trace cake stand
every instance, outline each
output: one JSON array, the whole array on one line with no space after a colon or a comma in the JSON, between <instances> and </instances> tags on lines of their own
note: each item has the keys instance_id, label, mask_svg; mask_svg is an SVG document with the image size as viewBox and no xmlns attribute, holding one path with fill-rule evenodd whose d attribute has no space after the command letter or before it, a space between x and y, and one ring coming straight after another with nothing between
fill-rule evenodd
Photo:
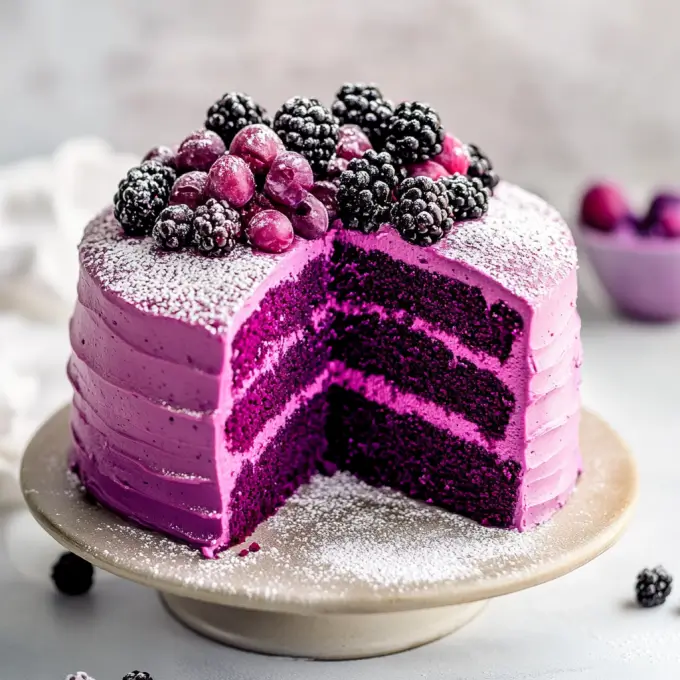
<instances>
[{"instance_id":1,"label":"cake stand","mask_svg":"<svg viewBox=\"0 0 680 680\"><path fill-rule=\"evenodd\" d=\"M601 554L617 540L629 520L637 492L637 477L633 458L609 425L590 412L583 411L581 439L585 471L571 500L550 522L526 533L485 528L456 515L407 498L396 492L374 489L344 474L314 478L244 544L223 552L217 560L206 559L195 549L130 523L88 499L66 466L69 443L68 408L64 408L43 425L27 448L22 466L22 486L28 506L39 523L64 547L107 571L159 590L166 609L189 628L225 644L259 652L324 659L364 658L405 650L445 636L467 623L493 598L558 578ZM238 555L255 542L244 557Z\"/></svg>"}]
</instances>

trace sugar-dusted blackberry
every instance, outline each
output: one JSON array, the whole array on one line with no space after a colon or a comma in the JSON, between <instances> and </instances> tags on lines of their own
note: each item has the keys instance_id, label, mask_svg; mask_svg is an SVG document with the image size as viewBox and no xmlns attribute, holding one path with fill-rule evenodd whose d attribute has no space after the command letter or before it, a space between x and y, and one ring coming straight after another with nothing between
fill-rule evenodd
<instances>
[{"instance_id":1,"label":"sugar-dusted blackberry","mask_svg":"<svg viewBox=\"0 0 680 680\"><path fill-rule=\"evenodd\" d=\"M333 114L337 117L341 124L351 124L358 125L366 133L374 147L379 150L383 147L389 121L393 115L394 109L392 102L385 99L376 85L360 83L346 83L337 92L331 109Z\"/></svg>"},{"instance_id":2,"label":"sugar-dusted blackberry","mask_svg":"<svg viewBox=\"0 0 680 680\"><path fill-rule=\"evenodd\" d=\"M469 177L459 174L443 177L438 180L446 189L450 208L454 221L472 220L481 218L488 210L488 195L480 179L475 177Z\"/></svg>"},{"instance_id":3,"label":"sugar-dusted blackberry","mask_svg":"<svg viewBox=\"0 0 680 680\"><path fill-rule=\"evenodd\" d=\"M65 680L96 680L87 673L83 671L79 671L75 673L67 675Z\"/></svg>"},{"instance_id":4,"label":"sugar-dusted blackberry","mask_svg":"<svg viewBox=\"0 0 680 680\"><path fill-rule=\"evenodd\" d=\"M423 246L429 246L440 240L451 228L453 221L446 188L439 182L424 176L417 176L404 179L397 188L397 202L392 206L391 215L392 222L403 238L413 244Z\"/></svg>"},{"instance_id":5,"label":"sugar-dusted blackberry","mask_svg":"<svg viewBox=\"0 0 680 680\"><path fill-rule=\"evenodd\" d=\"M238 131L252 124L260 124L270 125L270 121L263 107L258 104L247 94L238 92L231 92L224 95L208 109L205 124L206 129L216 132L223 140L227 148Z\"/></svg>"},{"instance_id":6,"label":"sugar-dusted blackberry","mask_svg":"<svg viewBox=\"0 0 680 680\"><path fill-rule=\"evenodd\" d=\"M82 595L88 592L92 586L94 577L94 570L92 564L72 553L68 552L62 554L52 568L51 575L52 580L58 591L66 595L73 596L77 596Z\"/></svg>"},{"instance_id":7,"label":"sugar-dusted blackberry","mask_svg":"<svg viewBox=\"0 0 680 680\"><path fill-rule=\"evenodd\" d=\"M241 219L239 213L229 206L227 202L209 198L206 203L195 210L193 222L193 244L202 254L214 256L226 256L232 251L241 233Z\"/></svg>"},{"instance_id":8,"label":"sugar-dusted blackberry","mask_svg":"<svg viewBox=\"0 0 680 680\"><path fill-rule=\"evenodd\" d=\"M128 673L121 680L153 680L152 676L148 672L144 672L136 670Z\"/></svg>"},{"instance_id":9,"label":"sugar-dusted blackberry","mask_svg":"<svg viewBox=\"0 0 680 680\"><path fill-rule=\"evenodd\" d=\"M315 98L306 98L297 96L290 99L276 112L273 122L273 129L279 136L288 150L296 152L304 156L317 176L322 175L325 171L331 158L333 157L338 139L339 128L337 118Z\"/></svg>"},{"instance_id":10,"label":"sugar-dusted blackberry","mask_svg":"<svg viewBox=\"0 0 680 680\"><path fill-rule=\"evenodd\" d=\"M445 135L439 115L430 105L422 102L403 102L396 107L389 122L386 134L384 148L403 164L412 164L430 159L442 152L442 145Z\"/></svg>"},{"instance_id":11,"label":"sugar-dusted blackberry","mask_svg":"<svg viewBox=\"0 0 680 680\"><path fill-rule=\"evenodd\" d=\"M188 206L184 204L179 204L166 207L160 214L155 223L152 231L152 235L158 246L165 250L178 250L186 246L191 242L192 238L194 211Z\"/></svg>"},{"instance_id":12,"label":"sugar-dusted blackberry","mask_svg":"<svg viewBox=\"0 0 680 680\"><path fill-rule=\"evenodd\" d=\"M636 599L641 606L646 608L658 606L664 604L672 588L672 578L663 567L659 566L653 569L644 569L638 574L635 588L636 592Z\"/></svg>"},{"instance_id":13,"label":"sugar-dusted blackberry","mask_svg":"<svg viewBox=\"0 0 680 680\"><path fill-rule=\"evenodd\" d=\"M467 173L468 177L479 178L490 195L493 195L493 191L499 182L499 176L494 170L491 162L478 146L473 144L467 144L467 151L470 158L470 162Z\"/></svg>"},{"instance_id":14,"label":"sugar-dusted blackberry","mask_svg":"<svg viewBox=\"0 0 680 680\"><path fill-rule=\"evenodd\" d=\"M176 175L173 169L154 161L145 161L139 166L131 168L124 179L119 183L118 188L113 200L114 206L114 215L128 236L144 236L150 233L157 217L167 204Z\"/></svg>"},{"instance_id":15,"label":"sugar-dusted blackberry","mask_svg":"<svg viewBox=\"0 0 680 680\"><path fill-rule=\"evenodd\" d=\"M351 159L347 169L341 175L337 195L337 213L346 228L368 233L375 232L386 219L392 193L406 172L395 164L390 153L367 150L361 158Z\"/></svg>"}]
</instances>

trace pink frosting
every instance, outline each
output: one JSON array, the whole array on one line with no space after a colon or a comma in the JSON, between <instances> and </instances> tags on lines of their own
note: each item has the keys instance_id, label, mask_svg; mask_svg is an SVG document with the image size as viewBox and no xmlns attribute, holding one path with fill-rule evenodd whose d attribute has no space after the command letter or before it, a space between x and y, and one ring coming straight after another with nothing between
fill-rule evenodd
<instances>
[{"instance_id":1,"label":"pink frosting","mask_svg":"<svg viewBox=\"0 0 680 680\"><path fill-rule=\"evenodd\" d=\"M229 503L235 479L245 460L256 460L287 418L299 406L333 382L362 390L371 398L401 412L414 412L436 425L495 451L500 458L517 461L523 470L523 485L513 524L522 530L546 519L566 501L582 468L578 448L580 325L576 311L575 249L567 227L551 207L517 188L501 184L486 219L456 226L450 235L435 247L422 249L405 243L389 226L374 235L335 230L319 241L297 241L290 252L277 256L258 254L241 245L230 259L218 260L187 254L158 254L148 240L123 239L109 211L88 226L81 248L81 275L71 329L73 352L68 371L75 391L72 427L74 438L73 459L87 488L105 504L143 524L205 547L207 555L228 542ZM307 262L331 250L333 239L342 239L365 249L379 249L400 260L480 287L488 302L503 301L521 313L526 327L506 362L467 349L455 338L417 319L414 328L441 340L456 354L497 375L514 392L517 402L503 441L491 442L462 416L448 414L438 406L335 363L301 394L292 395L282 413L268 421L247 453L228 452L223 427L235 401L259 374L275 369L279 357L297 336L293 332L272 347L254 375L237 390L232 388L231 355L234 335L270 288L300 272Z\"/></svg>"}]
</instances>

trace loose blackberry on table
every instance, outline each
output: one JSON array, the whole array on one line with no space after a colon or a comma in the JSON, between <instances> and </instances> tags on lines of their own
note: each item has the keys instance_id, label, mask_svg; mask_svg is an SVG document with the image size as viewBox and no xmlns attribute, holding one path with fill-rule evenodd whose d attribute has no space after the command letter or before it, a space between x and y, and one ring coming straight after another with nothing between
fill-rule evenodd
<instances>
[{"instance_id":1,"label":"loose blackberry on table","mask_svg":"<svg viewBox=\"0 0 680 680\"><path fill-rule=\"evenodd\" d=\"M153 228L152 235L158 246L165 250L178 250L186 246L191 242L192 238L194 211L186 205L182 204L167 206L160 214Z\"/></svg>"},{"instance_id":2,"label":"loose blackberry on table","mask_svg":"<svg viewBox=\"0 0 680 680\"><path fill-rule=\"evenodd\" d=\"M276 112L273 122L273 129L280 137L287 149L301 154L307 159L316 175L320 176L325 172L329 162L334 155L338 137L339 126L336 118L318 99L301 97L297 96L290 99Z\"/></svg>"},{"instance_id":3,"label":"loose blackberry on table","mask_svg":"<svg viewBox=\"0 0 680 680\"><path fill-rule=\"evenodd\" d=\"M397 106L389 122L386 134L384 148L403 164L412 164L430 159L442 152L442 144L446 135L438 113L428 104L421 102L408 102L403 102Z\"/></svg>"},{"instance_id":4,"label":"loose blackberry on table","mask_svg":"<svg viewBox=\"0 0 680 680\"><path fill-rule=\"evenodd\" d=\"M369 233L377 231L381 224L386 220L393 191L405 174L404 170L394 163L392 156L388 153L369 150L359 159L354 159L349 162L348 169L341 174L337 195L338 215L346 228Z\"/></svg>"},{"instance_id":5,"label":"loose blackberry on table","mask_svg":"<svg viewBox=\"0 0 680 680\"><path fill-rule=\"evenodd\" d=\"M672 576L662 567L660 566L653 569L644 569L638 574L635 588L637 601L642 607L649 608L658 606L664 604L672 589Z\"/></svg>"},{"instance_id":6,"label":"loose blackberry on table","mask_svg":"<svg viewBox=\"0 0 680 680\"><path fill-rule=\"evenodd\" d=\"M480 179L475 177L471 178L459 174L447 177L443 177L438 180L446 189L450 208L455 221L478 219L487 213L489 197Z\"/></svg>"},{"instance_id":7,"label":"loose blackberry on table","mask_svg":"<svg viewBox=\"0 0 680 680\"><path fill-rule=\"evenodd\" d=\"M490 160L481 150L477 145L472 144L468 144L467 147L468 154L470 158L470 162L467 173L469 177L480 179L490 195L493 195L493 191L499 182L499 176L494 170Z\"/></svg>"},{"instance_id":8,"label":"loose blackberry on table","mask_svg":"<svg viewBox=\"0 0 680 680\"><path fill-rule=\"evenodd\" d=\"M233 250L241 233L241 219L239 213L229 206L227 202L209 198L206 203L195 210L193 222L193 245L203 254L214 256L226 256Z\"/></svg>"},{"instance_id":9,"label":"loose blackberry on table","mask_svg":"<svg viewBox=\"0 0 680 680\"><path fill-rule=\"evenodd\" d=\"M383 146L389 121L393 114L394 108L392 103L384 98L378 87L374 84L354 83L356 84L346 83L337 92L331 109L333 114L337 117L341 124L349 124L358 125L368 136L371 142L376 149L380 150Z\"/></svg>"},{"instance_id":10,"label":"loose blackberry on table","mask_svg":"<svg viewBox=\"0 0 680 680\"><path fill-rule=\"evenodd\" d=\"M57 590L63 594L71 596L79 596L88 592L93 585L94 575L94 568L90 563L74 554L68 552L62 554L52 568L51 575L52 580Z\"/></svg>"},{"instance_id":11,"label":"loose blackberry on table","mask_svg":"<svg viewBox=\"0 0 680 680\"><path fill-rule=\"evenodd\" d=\"M447 191L443 184L423 176L405 178L397 188L397 202L392 206L391 215L392 223L406 241L421 246L429 246L440 240L449 231L453 224L452 213L449 204Z\"/></svg>"},{"instance_id":12,"label":"loose blackberry on table","mask_svg":"<svg viewBox=\"0 0 680 680\"><path fill-rule=\"evenodd\" d=\"M126 674L121 680L153 680L152 676L148 672L144 672L136 670Z\"/></svg>"},{"instance_id":13,"label":"loose blackberry on table","mask_svg":"<svg viewBox=\"0 0 680 680\"><path fill-rule=\"evenodd\" d=\"M129 170L125 178L119 183L118 188L113 200L114 206L114 215L128 236L144 236L150 234L156 219L168 202L172 186L176 176L174 170L155 161L145 161L140 165Z\"/></svg>"},{"instance_id":14,"label":"loose blackberry on table","mask_svg":"<svg viewBox=\"0 0 680 680\"><path fill-rule=\"evenodd\" d=\"M228 147L238 131L249 125L258 123L270 125L270 121L263 107L258 104L248 94L237 92L231 92L225 94L208 109L205 125L206 128L215 132L222 138Z\"/></svg>"}]
</instances>

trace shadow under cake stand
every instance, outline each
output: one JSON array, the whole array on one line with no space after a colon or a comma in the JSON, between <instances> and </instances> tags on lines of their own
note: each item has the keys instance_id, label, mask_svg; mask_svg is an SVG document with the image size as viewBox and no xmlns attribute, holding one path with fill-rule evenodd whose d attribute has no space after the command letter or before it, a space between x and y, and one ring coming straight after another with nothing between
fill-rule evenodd
<instances>
[{"instance_id":1,"label":"shadow under cake stand","mask_svg":"<svg viewBox=\"0 0 680 680\"><path fill-rule=\"evenodd\" d=\"M45 422L27 448L22 465L22 487L28 506L39 523L62 545L100 568L158 590L167 609L190 629L226 644L258 652L323 659L363 658L400 651L432 641L461 628L481 611L488 599L533 586L560 577L593 559L615 543L629 520L637 492L637 476L633 458L614 431L596 415L584 410L580 432L585 471L570 502L547 523L526 533L481 527L470 520L386 490L373 489L343 473L330 478L316 477L242 545L223 552L216 561L205 559L198 551L155 532L138 527L88 499L66 466L70 439L67 407ZM255 541L262 548L241 558L238 553Z\"/></svg>"}]
</instances>

